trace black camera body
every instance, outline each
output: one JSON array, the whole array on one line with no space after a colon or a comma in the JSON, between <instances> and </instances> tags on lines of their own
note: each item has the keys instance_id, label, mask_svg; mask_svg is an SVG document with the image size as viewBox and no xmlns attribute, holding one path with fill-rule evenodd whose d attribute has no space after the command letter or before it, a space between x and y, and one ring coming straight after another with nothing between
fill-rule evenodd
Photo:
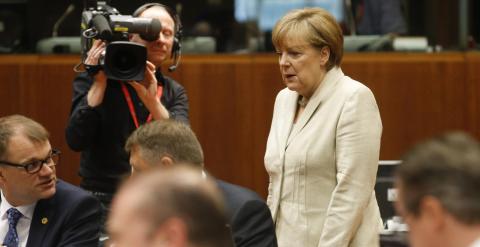
<instances>
[{"instance_id":1,"label":"black camera body","mask_svg":"<svg viewBox=\"0 0 480 247\"><path fill-rule=\"evenodd\" d=\"M84 62L95 38L106 42L106 48L105 53L99 58L98 65L102 68L109 79L123 81L129 81L134 80L139 81L143 79L146 66L147 54L146 46L129 41L129 34L138 33L144 40L151 41L156 40L161 30L161 23L157 19L133 17L129 15L122 15L114 8L103 2L86 4L82 13L81 32L82 62Z\"/></svg>"}]
</instances>

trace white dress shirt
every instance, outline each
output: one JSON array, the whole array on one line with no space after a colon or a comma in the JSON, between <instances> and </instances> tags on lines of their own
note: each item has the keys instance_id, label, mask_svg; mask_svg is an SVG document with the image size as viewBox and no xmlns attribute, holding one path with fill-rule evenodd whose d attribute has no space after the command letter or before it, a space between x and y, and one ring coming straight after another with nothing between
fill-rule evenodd
<instances>
[{"instance_id":1,"label":"white dress shirt","mask_svg":"<svg viewBox=\"0 0 480 247\"><path fill-rule=\"evenodd\" d=\"M470 245L470 247L480 247L480 238L477 239L477 240Z\"/></svg>"},{"instance_id":2,"label":"white dress shirt","mask_svg":"<svg viewBox=\"0 0 480 247\"><path fill-rule=\"evenodd\" d=\"M16 227L17 232L19 239L19 247L26 247L30 227L36 203L15 207L18 211L22 213L22 215L19 220ZM13 207L6 199L2 190L1 194L0 213L0 244L2 244L5 237L8 231L9 226L8 221L7 214L7 210Z\"/></svg>"}]
</instances>

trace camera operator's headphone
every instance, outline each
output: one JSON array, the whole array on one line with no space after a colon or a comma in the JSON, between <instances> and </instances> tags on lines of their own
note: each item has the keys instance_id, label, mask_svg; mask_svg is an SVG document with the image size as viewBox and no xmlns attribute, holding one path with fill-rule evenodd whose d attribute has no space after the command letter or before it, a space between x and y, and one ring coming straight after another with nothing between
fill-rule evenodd
<instances>
[{"instance_id":1,"label":"camera operator's headphone","mask_svg":"<svg viewBox=\"0 0 480 247\"><path fill-rule=\"evenodd\" d=\"M170 72L174 71L177 67L179 63L181 54L181 45L183 29L179 16L175 10L163 4L157 3L148 3L139 7L133 12L132 17L138 17L146 10L152 7L160 7L166 10L167 12L174 21L174 39L172 47L171 56L173 60L173 65L168 68Z\"/></svg>"}]
</instances>

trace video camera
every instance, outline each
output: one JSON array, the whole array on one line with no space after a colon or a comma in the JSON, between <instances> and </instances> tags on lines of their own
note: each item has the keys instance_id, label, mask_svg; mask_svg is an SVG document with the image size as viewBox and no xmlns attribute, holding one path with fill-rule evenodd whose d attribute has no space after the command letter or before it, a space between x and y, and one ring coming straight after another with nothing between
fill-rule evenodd
<instances>
[{"instance_id":1,"label":"video camera","mask_svg":"<svg viewBox=\"0 0 480 247\"><path fill-rule=\"evenodd\" d=\"M86 0L84 9L82 13L81 31L82 63L84 62L91 47L94 39L100 39L106 42L107 46L104 54L99 59L98 64L104 71L108 78L114 80L127 81L134 80L138 81L143 80L146 65L147 55L147 51L146 46L129 41L129 34L136 33L140 35L144 40L151 41L157 40L161 29L161 23L157 19L132 17L131 15L122 15L114 8L108 5L107 1L96 1Z\"/></svg>"}]
</instances>

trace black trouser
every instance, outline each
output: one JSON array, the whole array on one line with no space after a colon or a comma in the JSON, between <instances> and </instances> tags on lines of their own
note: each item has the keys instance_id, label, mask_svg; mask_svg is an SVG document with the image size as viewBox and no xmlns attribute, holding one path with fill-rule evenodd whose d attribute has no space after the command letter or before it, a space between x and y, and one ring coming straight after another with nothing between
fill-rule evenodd
<instances>
[{"instance_id":1,"label":"black trouser","mask_svg":"<svg viewBox=\"0 0 480 247\"><path fill-rule=\"evenodd\" d=\"M86 190L94 196L100 201L101 205L101 226L100 230L101 236L102 237L107 235L107 233L105 225L108 215L110 211L110 205L113 197L113 193L100 192L98 191Z\"/></svg>"}]
</instances>

